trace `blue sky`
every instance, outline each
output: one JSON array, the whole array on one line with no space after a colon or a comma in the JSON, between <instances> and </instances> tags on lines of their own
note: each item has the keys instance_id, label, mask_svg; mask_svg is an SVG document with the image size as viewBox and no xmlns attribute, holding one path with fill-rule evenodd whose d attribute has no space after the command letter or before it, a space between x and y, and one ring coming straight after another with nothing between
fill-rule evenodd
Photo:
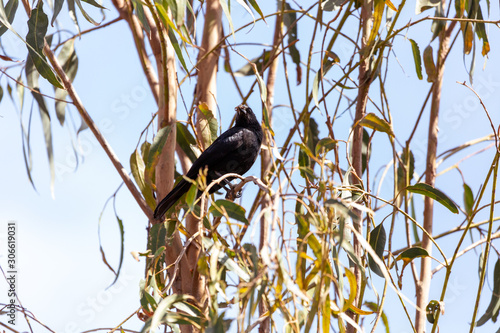
<instances>
[{"instance_id":1,"label":"blue sky","mask_svg":"<svg viewBox=\"0 0 500 333\"><path fill-rule=\"evenodd\" d=\"M33 110L31 141L34 167L33 176L37 190L33 190L24 169L18 113L6 93L6 77L1 77L0 83L4 89L4 97L0 104L0 138L3 161L0 176L0 237L4 236L7 221L16 220L18 225L19 275L18 290L21 301L42 322L58 332L79 332L87 329L117 325L139 307L139 282L144 272L144 263L135 261L129 252L145 250L146 219L125 188L119 191L116 200L117 211L125 226L125 258L120 279L113 287L106 289L115 277L101 261L97 234L98 220L105 202L121 184L121 180L103 151L87 130L80 135L81 159L76 172L69 129L58 125L54 113L52 125L56 168L55 199L51 197L47 158L37 108ZM74 84L85 106L127 169L129 156L136 147L140 133L148 123L156 108L144 79L128 27L122 21L76 40L76 49L79 59L79 70ZM482 108L469 90L455 82L468 81L468 75L461 52L462 43L460 37L446 68L441 110L439 152L490 133L491 129ZM416 79L409 41L402 35L395 40L395 54L391 58L388 84L394 128L402 140L406 139L430 84ZM476 256L471 252L458 261L447 297L446 313L439 321L445 331L464 331L470 320L478 281ZM500 101L500 80L496 75L499 71L498 30L491 27L489 33L492 49L484 71L482 58L478 54L474 87L482 97L496 125L500 119L497 112ZM230 78L220 69L218 79L220 120L223 131L229 126L234 106L240 103ZM108 205L102 218L101 237L110 263L116 267L119 256L119 234L112 207ZM474 159L466 161L461 166L467 181L476 195L493 156L491 149ZM273 21L267 25L260 23L229 39L230 43L256 42L270 43L274 27ZM451 171L438 179L436 186L444 190L458 203L462 204L462 181L457 171ZM394 294L389 292L388 307L391 330L399 332L411 332ZM414 140L417 173L423 174L426 143L428 111ZM377 148L388 144L386 135L377 134L374 142L372 175L392 157L390 150ZM274 128L279 146L293 122L286 108L276 108ZM436 204L435 232L444 231L459 224L464 218L453 216L444 208ZM407 37L415 39L423 50L430 39L430 22L407 31ZM8 31L1 39L12 55L25 56L26 48ZM311 20L299 27L299 47L304 61L310 41ZM352 113L347 112L335 124L336 138L347 139ZM249 58L260 55L263 46L242 45L235 48ZM26 34L26 18L21 9L13 24L22 36ZM232 9L235 26L251 18L235 4ZM442 270L433 280L432 298L438 298L444 275ZM284 83L279 84L275 104L289 104ZM411 273L408 269L405 274L404 294L413 298ZM187 105L191 102L194 79L181 88ZM304 83L295 89L297 110L303 107ZM349 45L341 43L337 52L342 62L348 61ZM452 236L443 243L447 256L451 256L456 237ZM480 314L487 306L491 292L487 284L481 303ZM107 21L118 16L111 4L105 1ZM320 138L327 135L322 114L314 114L320 125ZM472 148L469 152L444 163L438 170L443 170L476 149ZM63 26L73 30L64 8L60 16ZM255 92L249 103L256 111L261 107ZM23 111L26 118L31 108L31 98L27 95ZM407 22L413 12L409 5L400 22ZM51 95L53 90L46 82L41 82L42 91ZM135 318L127 327L138 329L143 324ZM249 88L254 78L241 78L242 86ZM179 99L179 118L185 119L186 111ZM0 281L0 301L4 300L6 284ZM476 331L489 332L495 326L488 324ZM71 116L76 124L80 122L75 110L70 109ZM380 278L374 277L378 292L382 291ZM242 66L245 62L233 53L232 58ZM491 17L498 17L498 9L494 3ZM378 83L372 87L373 96L377 97ZM80 17L82 29L91 27ZM249 174L258 175L258 167L253 167ZM382 213L376 217L378 223L386 216ZM295 71L289 59L289 72ZM284 70L280 67L279 74L282 80ZM368 112L377 112L370 104ZM91 11L95 18L101 14Z\"/></svg>"}]
</instances>

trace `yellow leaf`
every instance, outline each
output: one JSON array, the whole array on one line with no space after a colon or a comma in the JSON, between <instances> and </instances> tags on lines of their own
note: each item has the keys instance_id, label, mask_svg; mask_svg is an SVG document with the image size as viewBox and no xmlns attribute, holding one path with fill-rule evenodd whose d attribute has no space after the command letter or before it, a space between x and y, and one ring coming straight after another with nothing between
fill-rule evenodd
<instances>
[{"instance_id":1,"label":"yellow leaf","mask_svg":"<svg viewBox=\"0 0 500 333\"><path fill-rule=\"evenodd\" d=\"M389 0L385 0L385 4L391 9L395 11L397 11L397 9L393 3Z\"/></svg>"}]
</instances>

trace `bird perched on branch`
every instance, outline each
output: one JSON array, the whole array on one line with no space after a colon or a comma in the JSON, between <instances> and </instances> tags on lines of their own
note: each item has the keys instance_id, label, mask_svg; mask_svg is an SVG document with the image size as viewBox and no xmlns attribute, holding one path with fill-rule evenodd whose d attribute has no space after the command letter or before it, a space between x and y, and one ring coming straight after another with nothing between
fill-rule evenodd
<instances>
[{"instance_id":1,"label":"bird perched on branch","mask_svg":"<svg viewBox=\"0 0 500 333\"><path fill-rule=\"evenodd\" d=\"M235 108L236 114L235 125L217 138L198 158L193 164L185 176L186 177L194 180L198 175L200 170L207 168L207 184L227 173L234 173L242 175L248 171L254 163L259 153L263 136L262 128L251 108L242 104ZM163 216L171 206L172 207L189 189L192 184L183 178L161 201L157 206L154 213L154 218L157 219ZM216 183L208 192L213 193L223 186ZM229 181L233 178L226 178Z\"/></svg>"}]
</instances>

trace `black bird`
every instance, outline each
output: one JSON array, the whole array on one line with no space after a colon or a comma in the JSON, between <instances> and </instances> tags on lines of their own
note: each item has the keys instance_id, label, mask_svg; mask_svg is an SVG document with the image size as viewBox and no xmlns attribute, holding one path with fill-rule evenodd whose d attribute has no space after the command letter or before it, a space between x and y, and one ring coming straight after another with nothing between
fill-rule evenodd
<instances>
[{"instance_id":1,"label":"black bird","mask_svg":"<svg viewBox=\"0 0 500 333\"><path fill-rule=\"evenodd\" d=\"M235 173L242 175L248 171L254 163L260 150L263 134L262 128L251 108L242 104L235 108L236 114L235 126L220 135L198 158L193 164L185 176L194 180L198 175L200 171L207 167L207 184L227 173ZM157 219L163 216L171 206L172 207L189 189L192 184L183 178L166 196L157 206L154 213L154 218ZM216 183L209 191L213 193L222 187ZM229 181L233 178L225 178Z\"/></svg>"}]
</instances>

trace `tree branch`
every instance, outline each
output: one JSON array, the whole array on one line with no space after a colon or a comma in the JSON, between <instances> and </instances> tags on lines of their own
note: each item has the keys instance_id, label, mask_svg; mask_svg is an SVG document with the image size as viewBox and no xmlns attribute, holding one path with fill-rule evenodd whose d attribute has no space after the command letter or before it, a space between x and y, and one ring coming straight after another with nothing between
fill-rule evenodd
<instances>
[{"instance_id":1,"label":"tree branch","mask_svg":"<svg viewBox=\"0 0 500 333\"><path fill-rule=\"evenodd\" d=\"M153 213L137 188L109 144L101 133L92 119L85 109L71 82L62 68L54 54L47 44L44 47L44 52L57 74L61 79L64 86L72 100L80 115L94 135L108 156L122 179L132 195L149 220L153 219Z\"/></svg>"}]
</instances>

